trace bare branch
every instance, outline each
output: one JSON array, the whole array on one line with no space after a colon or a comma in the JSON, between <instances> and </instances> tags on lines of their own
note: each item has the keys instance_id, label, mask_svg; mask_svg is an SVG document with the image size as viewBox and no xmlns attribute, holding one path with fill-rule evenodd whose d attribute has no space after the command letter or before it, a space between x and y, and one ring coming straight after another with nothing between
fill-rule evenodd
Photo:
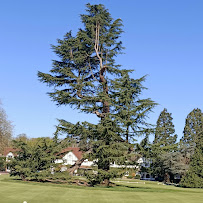
<instances>
[{"instance_id":1,"label":"bare branch","mask_svg":"<svg viewBox=\"0 0 203 203\"><path fill-rule=\"evenodd\" d=\"M92 112L94 113L100 118L104 118L106 116L104 114L97 111Z\"/></svg>"}]
</instances>

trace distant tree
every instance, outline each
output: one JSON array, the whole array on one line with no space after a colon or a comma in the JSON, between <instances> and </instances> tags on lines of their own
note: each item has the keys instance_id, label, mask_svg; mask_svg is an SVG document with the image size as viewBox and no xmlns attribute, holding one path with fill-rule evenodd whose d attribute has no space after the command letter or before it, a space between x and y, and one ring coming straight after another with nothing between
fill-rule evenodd
<instances>
[{"instance_id":1,"label":"distant tree","mask_svg":"<svg viewBox=\"0 0 203 203\"><path fill-rule=\"evenodd\" d=\"M168 113L166 108L163 108L165 109L161 112L157 121L155 132L155 138L152 145L151 146L151 155L153 162L152 160L151 168L153 172L153 174L157 176L159 180L163 180L166 182L170 182L170 175L173 176L173 172L172 168L174 167L174 162L175 160L173 159L174 155L177 150L178 144L176 144L177 135L175 134L175 130L174 125L172 121L173 119L171 115L171 113Z\"/></svg>"},{"instance_id":2,"label":"distant tree","mask_svg":"<svg viewBox=\"0 0 203 203\"><path fill-rule=\"evenodd\" d=\"M0 171L5 171L6 165L6 157L0 157Z\"/></svg>"},{"instance_id":3,"label":"distant tree","mask_svg":"<svg viewBox=\"0 0 203 203\"><path fill-rule=\"evenodd\" d=\"M165 147L167 151L167 146L169 146L169 147L174 144L175 144L177 137L176 133L175 135L175 130L174 125L172 121L173 119L171 115L173 114L169 113L168 113L166 108L164 108L164 109L160 114L156 124L155 135L154 144L158 145L161 147Z\"/></svg>"},{"instance_id":4,"label":"distant tree","mask_svg":"<svg viewBox=\"0 0 203 203\"><path fill-rule=\"evenodd\" d=\"M13 125L12 127L11 121L8 120L7 117L5 110L0 106L0 154L3 153L5 147L6 147L10 146L10 142L12 137Z\"/></svg>"},{"instance_id":5,"label":"distant tree","mask_svg":"<svg viewBox=\"0 0 203 203\"><path fill-rule=\"evenodd\" d=\"M26 143L27 141L28 143L29 139L25 133L20 133L22 134L17 135L15 139L14 140L18 141L22 141Z\"/></svg>"},{"instance_id":6,"label":"distant tree","mask_svg":"<svg viewBox=\"0 0 203 203\"><path fill-rule=\"evenodd\" d=\"M51 167L54 167L54 161L56 160L57 154L59 151L59 146L56 146L56 144L52 139L48 138L36 138L25 142L25 141L20 140L18 141L14 140L14 147L18 149L17 154L14 159L10 162L11 172L10 171L11 176L20 176L22 180L42 180L45 178L50 176L51 172Z\"/></svg>"},{"instance_id":7,"label":"distant tree","mask_svg":"<svg viewBox=\"0 0 203 203\"><path fill-rule=\"evenodd\" d=\"M185 156L189 156L189 157L194 153L195 143L196 138L199 132L201 131L203 123L203 115L202 111L198 108L194 109L187 115L187 117L185 123L185 125L183 133L184 134L180 142L181 144L182 151L185 153Z\"/></svg>"},{"instance_id":8,"label":"distant tree","mask_svg":"<svg viewBox=\"0 0 203 203\"><path fill-rule=\"evenodd\" d=\"M194 153L192 157L192 159L189 166L189 169L186 174L181 181L181 186L185 187L198 188L203 188L203 128L202 128L198 130L200 131L198 132L196 132L195 147Z\"/></svg>"},{"instance_id":9,"label":"distant tree","mask_svg":"<svg viewBox=\"0 0 203 203\"><path fill-rule=\"evenodd\" d=\"M149 141L149 136L145 136L144 139L143 138L139 144L137 143L135 146L135 152L139 154L140 154L140 156L147 158L151 158L151 143Z\"/></svg>"}]
</instances>

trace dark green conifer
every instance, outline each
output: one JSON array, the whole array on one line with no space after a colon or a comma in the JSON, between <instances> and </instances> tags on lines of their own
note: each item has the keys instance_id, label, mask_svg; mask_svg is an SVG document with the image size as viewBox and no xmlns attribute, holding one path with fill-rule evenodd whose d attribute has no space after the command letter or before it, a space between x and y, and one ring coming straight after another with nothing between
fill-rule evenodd
<instances>
[{"instance_id":1,"label":"dark green conifer","mask_svg":"<svg viewBox=\"0 0 203 203\"><path fill-rule=\"evenodd\" d=\"M163 180L166 182L170 182L170 175L172 176L173 171L172 168L172 162L168 161L168 157L172 157L174 152L177 151L177 146L176 142L177 136L175 133L175 129L172 121L173 119L171 115L171 113L168 113L166 108L163 108L165 109L161 112L157 121L155 132L155 138L153 143L151 147L152 163L151 168L155 176L156 175L157 176L159 180Z\"/></svg>"},{"instance_id":2,"label":"dark green conifer","mask_svg":"<svg viewBox=\"0 0 203 203\"><path fill-rule=\"evenodd\" d=\"M201 128L200 130L199 128L199 133L196 134L195 145L196 145L195 148L193 156L189 166L189 169L186 174L181 181L181 185L184 187L199 188L203 188L203 128Z\"/></svg>"},{"instance_id":3,"label":"dark green conifer","mask_svg":"<svg viewBox=\"0 0 203 203\"><path fill-rule=\"evenodd\" d=\"M197 135L201 130L203 123L203 115L202 111L198 108L194 109L187 115L187 117L185 123L185 125L183 133L184 134L180 142L181 143L182 151L186 152L184 153L192 155L194 151L195 146L195 142Z\"/></svg>"},{"instance_id":4,"label":"dark green conifer","mask_svg":"<svg viewBox=\"0 0 203 203\"><path fill-rule=\"evenodd\" d=\"M57 157L57 153L61 150L59 145L56 145L56 144L52 139L48 138L35 138L37 139L32 139L28 141L18 140L14 140L14 145L17 150L17 156L10 162L9 162L11 169L11 176L20 176L22 180L30 179L33 180L39 180L39 181L45 178L45 179L51 175L51 168L55 165L54 163Z\"/></svg>"},{"instance_id":5,"label":"dark green conifer","mask_svg":"<svg viewBox=\"0 0 203 203\"><path fill-rule=\"evenodd\" d=\"M167 149L167 147L169 147L174 144L175 144L177 137L176 133L175 135L175 130L174 125L172 121L173 119L171 115L173 114L169 113L168 113L166 108L164 108L164 109L160 114L158 119L156 125L155 135L154 144L158 145Z\"/></svg>"},{"instance_id":6,"label":"dark green conifer","mask_svg":"<svg viewBox=\"0 0 203 203\"><path fill-rule=\"evenodd\" d=\"M111 175L107 175L110 169L110 163L115 161L118 163L124 162L124 151L128 149L127 144L122 136L124 133L124 126L120 126L120 122L115 118L115 114L122 111L117 108L119 101L125 98L117 99L122 95L112 95L119 87L122 93L127 90L122 84L122 78L127 71L121 68L115 62L115 57L123 51L122 43L119 39L122 32L122 23L121 19L113 20L107 9L102 5L93 5L87 4L87 14L81 15L81 20L85 28L79 30L75 37L69 31L62 40L58 40L58 45L52 47L60 60L53 60L53 66L49 74L38 72L38 76L41 82L46 83L54 88L53 92L49 93L50 97L59 105L69 105L83 112L94 114L101 119L97 126L86 122L74 125L64 121L59 123L58 131L65 131L64 127L68 129L69 135L79 136L79 140L82 148L86 145L86 149L92 157L98 159L97 163L100 170L99 174L106 180L107 186ZM147 100L146 105L143 99L142 105L135 111L133 109L133 115L140 110L140 115L134 118L133 123L129 125L136 128L134 122L137 118L137 123L144 124L144 118L154 105L151 100ZM130 89L126 96L133 100L136 94L138 96L143 88L139 85L144 79L137 80L138 85L135 94ZM132 85L134 80L130 79ZM89 129L89 134L85 132ZM117 81L117 87L114 86ZM132 102L131 106L135 104ZM124 115L123 120L126 119Z\"/></svg>"}]
</instances>

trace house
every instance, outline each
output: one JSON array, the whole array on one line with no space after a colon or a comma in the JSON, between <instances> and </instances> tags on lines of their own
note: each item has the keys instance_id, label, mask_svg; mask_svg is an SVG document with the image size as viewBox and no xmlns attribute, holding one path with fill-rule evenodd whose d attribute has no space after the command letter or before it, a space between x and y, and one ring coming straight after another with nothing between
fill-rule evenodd
<instances>
[{"instance_id":1,"label":"house","mask_svg":"<svg viewBox=\"0 0 203 203\"><path fill-rule=\"evenodd\" d=\"M62 164L61 171L65 171L67 170L67 166L74 165L77 161L81 159L83 155L83 152L79 150L81 149L78 147L69 147L64 149L58 154L62 157L55 161L56 164ZM94 164L94 162L87 159L85 159L81 165L80 168L83 169L91 169L91 168ZM76 171L75 171L76 173L78 172Z\"/></svg>"},{"instance_id":2,"label":"house","mask_svg":"<svg viewBox=\"0 0 203 203\"><path fill-rule=\"evenodd\" d=\"M62 157L54 162L57 164L62 164L61 171L66 171L68 166L74 165L76 162L82 158L83 154L79 147L69 147L63 150L58 154ZM126 168L126 175L124 176L128 176L129 174L128 170L134 170L140 175L141 179L146 180L154 180L154 177L150 174L148 172L144 172L140 170L142 167L149 168L152 160L142 157L140 158L139 158L136 165L119 165L114 162L115 163L112 163L110 167L113 168ZM85 159L82 164L81 163L80 169L92 169L92 166L95 166L94 161L90 161L87 159ZM74 172L77 173L77 171Z\"/></svg>"},{"instance_id":3,"label":"house","mask_svg":"<svg viewBox=\"0 0 203 203\"><path fill-rule=\"evenodd\" d=\"M55 163L60 165L61 171L66 171L69 167L73 165L79 160L83 157L83 153L80 149L79 147L68 147L64 149L59 153L58 152L59 158L55 160ZM115 163L115 162L110 165L111 168L125 168L126 170L126 175L124 176L129 176L129 171L131 170L135 171L136 175L140 175L141 179L144 180L155 180L153 176L146 171L148 170L143 171L142 168L146 168L145 169L149 168L152 161L149 159L142 157L140 157L137 161L137 165L119 165ZM13 148L5 148L3 156L6 157L6 161L9 162L10 160L11 159L15 157L18 150ZM93 166L96 166L95 162L87 159L85 159L79 168L79 169L88 170L92 169ZM10 169L8 165L6 168L6 172L10 172ZM76 169L75 173L79 172Z\"/></svg>"},{"instance_id":4,"label":"house","mask_svg":"<svg viewBox=\"0 0 203 203\"><path fill-rule=\"evenodd\" d=\"M4 150L3 156L6 157L6 162L8 163L10 160L11 159L15 157L16 156L16 152L19 151L18 149L10 147L6 147ZM10 167L7 165L5 170L6 172L10 172Z\"/></svg>"},{"instance_id":5,"label":"house","mask_svg":"<svg viewBox=\"0 0 203 203\"><path fill-rule=\"evenodd\" d=\"M140 157L137 162L138 162L139 166L139 174L141 179L144 180L155 180L155 177L151 174L148 172L148 168L149 170L151 163L152 165L152 160L148 158L142 157Z\"/></svg>"}]
</instances>

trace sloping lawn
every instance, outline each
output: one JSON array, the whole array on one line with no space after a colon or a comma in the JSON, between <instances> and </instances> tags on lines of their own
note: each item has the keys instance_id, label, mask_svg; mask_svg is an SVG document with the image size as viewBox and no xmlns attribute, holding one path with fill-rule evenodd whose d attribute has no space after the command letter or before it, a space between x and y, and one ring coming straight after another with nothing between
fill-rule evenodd
<instances>
[{"instance_id":1,"label":"sloping lawn","mask_svg":"<svg viewBox=\"0 0 203 203\"><path fill-rule=\"evenodd\" d=\"M81 203L94 203L92 202L104 203L108 202L109 203L132 203L130 202L137 203L203 203L203 189L189 189L179 188L172 186L158 185L158 182L147 182L134 180L130 181L117 180L116 184L120 185L112 188L94 187L95 188L79 186L59 185L48 183L41 183L23 182L16 180L11 179L8 175L0 175L0 203L23 203L23 201L27 201L27 203Z\"/></svg>"}]
</instances>

